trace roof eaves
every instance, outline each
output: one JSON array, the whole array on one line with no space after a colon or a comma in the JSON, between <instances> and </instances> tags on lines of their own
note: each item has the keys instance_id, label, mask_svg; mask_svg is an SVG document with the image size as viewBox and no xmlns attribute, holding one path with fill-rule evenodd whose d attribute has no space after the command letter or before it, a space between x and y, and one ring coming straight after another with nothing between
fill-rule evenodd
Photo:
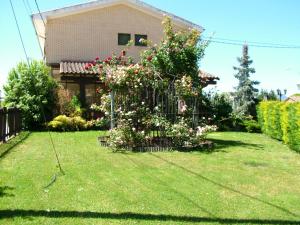
<instances>
[{"instance_id":1,"label":"roof eaves","mask_svg":"<svg viewBox=\"0 0 300 225\"><path fill-rule=\"evenodd\" d=\"M128 4L128 3L134 5L150 10L158 14L170 16L173 20L194 28L199 30L200 32L204 32L204 28L196 24L185 19L168 12L164 11L144 2L139 0L95 0L90 2L78 4L57 9L47 11L39 13L35 13L31 15L32 19L32 20L41 19L41 18L45 21L47 21L48 17L61 15L64 14L71 14L77 11L82 11L91 9L91 10L95 7L99 6L108 7L108 6L121 3Z\"/></svg>"}]
</instances>

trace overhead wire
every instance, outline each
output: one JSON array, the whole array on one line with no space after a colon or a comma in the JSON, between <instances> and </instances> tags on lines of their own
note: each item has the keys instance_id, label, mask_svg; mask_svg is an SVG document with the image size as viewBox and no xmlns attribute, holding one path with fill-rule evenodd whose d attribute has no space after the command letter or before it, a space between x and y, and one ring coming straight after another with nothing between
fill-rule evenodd
<instances>
[{"instance_id":1,"label":"overhead wire","mask_svg":"<svg viewBox=\"0 0 300 225\"><path fill-rule=\"evenodd\" d=\"M25 46L23 38L21 32L18 21L16 16L15 9L13 5L12 0L9 0L10 4L13 14L14 18L17 28L19 36L23 49L26 59L26 61L29 67L29 60L27 52Z\"/></svg>"},{"instance_id":2,"label":"overhead wire","mask_svg":"<svg viewBox=\"0 0 300 225\"><path fill-rule=\"evenodd\" d=\"M246 44L249 46L253 47L262 48L281 49L300 49L300 45L293 45L279 44L263 42L245 41L239 40L235 40L223 38L205 37L204 36L203 40L214 43L218 44L229 45L242 46Z\"/></svg>"},{"instance_id":3,"label":"overhead wire","mask_svg":"<svg viewBox=\"0 0 300 225\"><path fill-rule=\"evenodd\" d=\"M12 3L12 0L9 0L13 13L18 30L21 42L22 42L23 50L25 54L27 60L28 68L30 65L29 59L28 57L22 36L22 35L18 22L16 15L15 10ZM62 168L55 145L50 131L48 127L47 129L53 152L54 152L57 164L62 175L64 175L65 174ZM41 102L39 102L43 119L45 123L47 122L45 112L44 110ZM57 175L55 174L52 179L50 183L46 186L43 188L47 188L53 184L56 180ZM38 4L37 4L36 0L35 0L38 10L39 10ZM27 8L25 3L23 0L24 6L26 8ZM25 10L28 12L28 9ZM29 4L28 0L27 3Z\"/></svg>"}]
</instances>

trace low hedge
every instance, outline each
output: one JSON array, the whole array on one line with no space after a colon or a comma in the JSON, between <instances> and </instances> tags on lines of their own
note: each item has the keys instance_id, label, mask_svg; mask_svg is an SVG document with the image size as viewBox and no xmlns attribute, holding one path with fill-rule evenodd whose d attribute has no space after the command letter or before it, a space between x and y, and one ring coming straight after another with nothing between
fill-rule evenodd
<instances>
[{"instance_id":1,"label":"low hedge","mask_svg":"<svg viewBox=\"0 0 300 225\"><path fill-rule=\"evenodd\" d=\"M282 141L296 151L300 151L300 103L287 103L275 101L263 101L258 105L257 112L258 116L258 120L263 132L271 137Z\"/></svg>"},{"instance_id":2,"label":"low hedge","mask_svg":"<svg viewBox=\"0 0 300 225\"><path fill-rule=\"evenodd\" d=\"M105 130L109 128L109 122L108 120L104 118L100 118L96 120L92 120L88 121L79 116L69 117L65 115L59 115L50 122L47 125L50 130L55 131L61 131L65 132L70 131L74 131L95 130Z\"/></svg>"}]
</instances>

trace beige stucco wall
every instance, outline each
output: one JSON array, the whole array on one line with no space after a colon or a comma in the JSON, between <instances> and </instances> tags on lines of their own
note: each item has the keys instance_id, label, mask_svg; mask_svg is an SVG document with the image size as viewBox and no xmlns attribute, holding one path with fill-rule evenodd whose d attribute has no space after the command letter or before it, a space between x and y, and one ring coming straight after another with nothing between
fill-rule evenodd
<instances>
[{"instance_id":1,"label":"beige stucco wall","mask_svg":"<svg viewBox=\"0 0 300 225\"><path fill-rule=\"evenodd\" d=\"M45 46L46 60L48 64L57 63L63 60L82 61L91 61L97 56L104 58L112 55L112 53L118 54L126 46L118 46L118 33L130 33L133 40L135 34L144 34L148 35L148 39L156 43L160 41L163 35L161 19L155 17L144 13L140 11L124 5L117 5L80 14L53 19L48 20L46 28L46 42ZM140 52L144 47L133 46L129 49L128 54L136 59L139 57Z\"/></svg>"}]
</instances>

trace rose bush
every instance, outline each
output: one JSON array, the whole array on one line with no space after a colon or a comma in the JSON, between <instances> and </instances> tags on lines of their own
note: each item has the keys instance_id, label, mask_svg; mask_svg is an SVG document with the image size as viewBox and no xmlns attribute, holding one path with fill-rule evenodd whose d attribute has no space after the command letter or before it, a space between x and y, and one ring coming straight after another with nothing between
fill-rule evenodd
<instances>
[{"instance_id":1,"label":"rose bush","mask_svg":"<svg viewBox=\"0 0 300 225\"><path fill-rule=\"evenodd\" d=\"M202 89L201 80L198 73L199 69L198 64L199 60L203 57L205 48L208 44L200 41L200 33L196 30L190 30L175 32L170 19L166 18L163 22L164 28L164 39L159 44L152 45L151 41L142 40L149 47L141 54L141 58L138 63L134 63L125 50L118 55L114 55L101 61L98 56L93 62L86 65L86 69L98 70L101 81L107 85L107 93L101 93L101 105L98 107L104 112L106 116L114 116L116 123L116 127L110 131L109 140L110 145L117 148L136 147L143 145L152 138L154 132L162 138L172 141L173 145L178 147L196 145L203 141L207 134L215 129L204 126L198 129L193 129L191 115L197 111L195 102L201 102ZM176 109L179 102L181 103L180 113ZM113 99L114 111L111 112Z\"/></svg>"}]
</instances>

